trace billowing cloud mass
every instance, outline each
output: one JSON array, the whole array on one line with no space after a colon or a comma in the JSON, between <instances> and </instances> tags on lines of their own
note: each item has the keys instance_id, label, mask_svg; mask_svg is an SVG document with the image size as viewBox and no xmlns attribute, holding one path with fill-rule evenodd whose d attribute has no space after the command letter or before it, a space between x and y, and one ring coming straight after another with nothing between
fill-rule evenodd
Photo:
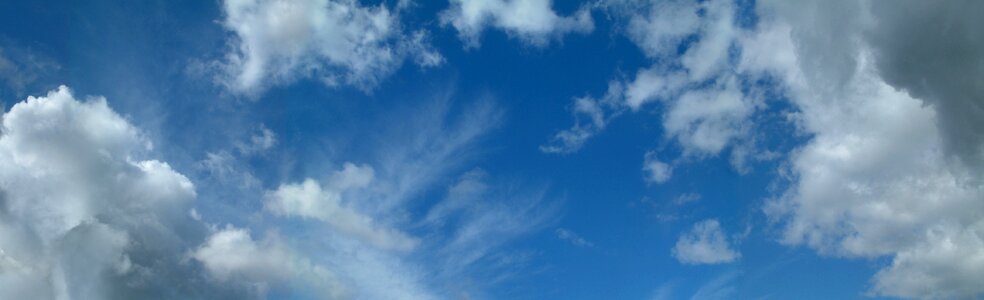
<instances>
[{"instance_id":1,"label":"billowing cloud mass","mask_svg":"<svg viewBox=\"0 0 984 300\"><path fill-rule=\"evenodd\" d=\"M182 272L181 253L188 243L194 243L194 237L204 230L186 214L194 203L196 194L192 183L164 162L142 158L153 148L138 130L109 108L104 98L91 98L83 102L76 100L68 88L63 86L41 97L30 97L2 115L2 134L0 138L0 299L102 299L114 295L134 297L167 291L187 292L196 288L193 283L176 289L171 284L176 272Z\"/></svg>"},{"instance_id":2,"label":"billowing cloud mass","mask_svg":"<svg viewBox=\"0 0 984 300\"><path fill-rule=\"evenodd\" d=\"M502 30L512 36L534 45L545 45L553 38L572 32L585 33L590 32L594 29L594 25L589 6L582 7L573 16L560 16L552 9L552 0L451 0L451 8L441 13L441 21L445 24L449 24L457 30L461 39L469 46L476 47L480 44L480 36L487 26Z\"/></svg>"},{"instance_id":3,"label":"billowing cloud mass","mask_svg":"<svg viewBox=\"0 0 984 300\"><path fill-rule=\"evenodd\" d=\"M732 262L740 258L741 255L735 250L732 249L732 243L727 236L722 230L718 221L714 219L709 219L695 224L692 229L680 236L672 251L672 255L681 262L687 264L715 264Z\"/></svg>"},{"instance_id":4,"label":"billowing cloud mass","mask_svg":"<svg viewBox=\"0 0 984 300\"><path fill-rule=\"evenodd\" d=\"M314 0L292 1L260 0L228 0L223 3L224 18L222 25L236 35L230 42L230 50L221 66L220 82L236 93L255 94L271 86L286 84L301 78L313 78L331 86L346 84L369 90L397 69L408 57L420 66L433 66L443 63L443 57L428 45L426 31L406 31L400 23L399 9L393 11L383 5L365 6L354 0Z\"/></svg>"},{"instance_id":5,"label":"billowing cloud mass","mask_svg":"<svg viewBox=\"0 0 984 300\"><path fill-rule=\"evenodd\" d=\"M863 35L874 56L879 73L886 82L933 106L939 117L937 123L942 133L946 150L957 155L967 163L973 165L984 165L984 87L979 80L984 77L984 35L980 32L984 22L979 16L984 10L984 3L974 1L962 2L957 5L944 5L908 0L897 4L872 2L870 11L876 21Z\"/></svg>"},{"instance_id":6,"label":"billowing cloud mass","mask_svg":"<svg viewBox=\"0 0 984 300\"><path fill-rule=\"evenodd\" d=\"M890 257L892 262L874 276L871 292L877 295L919 298L963 298L984 293L978 279L984 276L984 226L980 202L984 197L979 170L983 165L973 162L973 127L968 121L980 99L973 87L951 77L937 78L930 70L942 70L959 51L976 51L975 60L983 50L971 32L979 31L965 12L975 8L934 8L918 2L898 2L891 8L868 2L811 5L807 11L783 2L764 2L759 12L767 20L753 39L775 47L761 47L752 65L771 70L786 83L788 97L800 110L794 122L813 137L791 156L791 188L766 206L766 213L784 226L783 243L808 245L823 254L850 257ZM898 36L907 25L899 25L898 14L919 11L922 19L947 20L948 27L921 27ZM972 76L980 67L954 67L952 71ZM957 135L966 137L958 143L950 140ZM958 105L964 112L950 111ZM954 123L962 123L956 132Z\"/></svg>"}]
</instances>

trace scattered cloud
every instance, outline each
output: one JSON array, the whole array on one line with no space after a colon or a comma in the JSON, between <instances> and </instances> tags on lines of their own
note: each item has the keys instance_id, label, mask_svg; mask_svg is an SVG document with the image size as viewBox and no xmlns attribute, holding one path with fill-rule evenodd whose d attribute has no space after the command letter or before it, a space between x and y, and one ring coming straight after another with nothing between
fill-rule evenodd
<instances>
[{"instance_id":1,"label":"scattered cloud","mask_svg":"<svg viewBox=\"0 0 984 300\"><path fill-rule=\"evenodd\" d=\"M301 285L308 289L313 290L318 298L327 299L346 299L346 290L333 273L321 266L312 264L307 258L295 254L276 234L268 234L264 239L257 241L252 238L248 230L228 226L212 233L202 245L191 253L191 257L200 262L211 277L219 281L243 284L257 294L265 297L272 284L291 285Z\"/></svg>"},{"instance_id":2,"label":"scattered cloud","mask_svg":"<svg viewBox=\"0 0 984 300\"><path fill-rule=\"evenodd\" d=\"M673 168L668 164L660 161L654 156L656 156L654 152L647 152L643 165L643 171L646 173L645 180L650 183L655 183L659 184L664 183L671 178Z\"/></svg>"},{"instance_id":3,"label":"scattered cloud","mask_svg":"<svg viewBox=\"0 0 984 300\"><path fill-rule=\"evenodd\" d=\"M695 224L691 230L681 235L676 244L672 250L672 255L682 263L689 264L713 264L728 263L738 260L741 255L736 251L732 249L732 243L728 240L727 236L722 230L718 221L714 219L709 219Z\"/></svg>"},{"instance_id":4,"label":"scattered cloud","mask_svg":"<svg viewBox=\"0 0 984 300\"><path fill-rule=\"evenodd\" d=\"M454 27L458 32L460 38L470 47L478 47L480 43L480 36L487 26L502 30L512 36L534 45L542 46L547 44L551 38L558 37L571 32L588 33L594 29L594 25L590 11L590 6L586 5L570 16L559 16L552 8L552 0L485 0L473 1L451 0L451 7L440 14L442 23Z\"/></svg>"},{"instance_id":5,"label":"scattered cloud","mask_svg":"<svg viewBox=\"0 0 984 300\"><path fill-rule=\"evenodd\" d=\"M230 50L219 64L218 81L234 92L254 96L272 86L288 84L300 78L314 78L329 86L345 84L368 90L373 88L411 57L420 66L434 66L443 63L443 57L428 44L426 31L406 31L400 23L399 9L393 11L382 4L375 6L364 6L353 0L314 0L292 1L258 0L228 0L223 2L224 19L221 24L236 36L229 42Z\"/></svg>"},{"instance_id":6,"label":"scattered cloud","mask_svg":"<svg viewBox=\"0 0 984 300\"><path fill-rule=\"evenodd\" d=\"M663 105L662 124L665 139L674 139L682 146L683 156L700 158L716 156L741 142L742 150L731 153L738 169L746 169L744 154L754 156L759 152L751 136L755 124L749 119L766 105L757 95L749 93L743 83L756 75L736 67L735 57L742 57L739 40L747 32L735 25L735 4L729 0L696 2L688 1L663 1L656 3L628 1L610 1L601 6L615 17L616 22L624 23L624 33L637 45L653 64L637 71L633 79L613 81L605 97L603 109L593 114L605 116L604 122L583 124L579 119L571 129L558 133L549 148L540 148L550 153L567 153L576 151L591 137L602 131L605 124L625 111L638 112L655 102ZM592 115L579 110L575 110L574 115ZM575 101L579 103L585 98L579 98Z\"/></svg>"},{"instance_id":7,"label":"scattered cloud","mask_svg":"<svg viewBox=\"0 0 984 300\"><path fill-rule=\"evenodd\" d=\"M690 298L692 300L713 300L734 299L736 291L736 281L741 273L733 271L729 271L721 274L708 281L699 287Z\"/></svg>"},{"instance_id":8,"label":"scattered cloud","mask_svg":"<svg viewBox=\"0 0 984 300\"><path fill-rule=\"evenodd\" d=\"M678 205L678 206L695 202L700 201L702 197L700 194L694 193L686 193L680 195L673 199L673 204Z\"/></svg>"},{"instance_id":9,"label":"scattered cloud","mask_svg":"<svg viewBox=\"0 0 984 300\"><path fill-rule=\"evenodd\" d=\"M300 183L283 184L274 191L269 191L266 196L265 209L278 216L294 216L319 220L343 233L354 236L367 243L380 248L407 251L415 247L418 241L394 229L380 227L372 218L353 209L344 195L349 189L358 189L367 187L373 179L374 175L373 168L366 166L358 166L347 162L343 169L335 172L323 186L314 180L309 178Z\"/></svg>"},{"instance_id":10,"label":"scattered cloud","mask_svg":"<svg viewBox=\"0 0 984 300\"><path fill-rule=\"evenodd\" d=\"M577 152L587 140L604 129L609 121L621 113L621 106L618 102L622 92L622 86L616 82L612 82L604 98L597 100L590 97L583 97L575 100L573 111L576 120L574 125L570 128L557 132L549 143L539 146L541 152L563 154Z\"/></svg>"},{"instance_id":11,"label":"scattered cloud","mask_svg":"<svg viewBox=\"0 0 984 300\"><path fill-rule=\"evenodd\" d=\"M574 232L568 229L563 228L559 228L555 230L557 238L571 243L572 244L579 247L586 247L590 248L595 246L593 243L585 239Z\"/></svg>"}]
</instances>

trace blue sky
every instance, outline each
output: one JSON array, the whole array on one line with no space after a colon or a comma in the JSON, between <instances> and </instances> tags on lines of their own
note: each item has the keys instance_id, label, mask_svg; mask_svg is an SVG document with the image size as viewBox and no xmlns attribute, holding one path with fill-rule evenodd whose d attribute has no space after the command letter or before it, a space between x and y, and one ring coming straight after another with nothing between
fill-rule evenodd
<instances>
[{"instance_id":1,"label":"blue sky","mask_svg":"<svg viewBox=\"0 0 984 300\"><path fill-rule=\"evenodd\" d=\"M756 299L975 298L984 294L984 217L982 89L984 39L979 31L984 4L945 2L673 1L612 1L486 0L481 1L217 0L213 1L11 1L0 5L0 101L3 105L0 162L0 298L64 299L195 298L326 299Z\"/></svg>"}]
</instances>

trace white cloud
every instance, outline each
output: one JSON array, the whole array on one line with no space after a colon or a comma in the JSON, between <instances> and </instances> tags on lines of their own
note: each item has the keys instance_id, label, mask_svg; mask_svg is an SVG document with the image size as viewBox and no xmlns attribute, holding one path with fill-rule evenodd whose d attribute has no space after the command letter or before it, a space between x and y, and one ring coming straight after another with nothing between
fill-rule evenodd
<instances>
[{"instance_id":1,"label":"white cloud","mask_svg":"<svg viewBox=\"0 0 984 300\"><path fill-rule=\"evenodd\" d=\"M372 88L396 69L410 56L421 66L433 66L443 62L443 58L427 44L425 31L407 32L401 26L398 14L381 5L366 7L353 0L314 0L292 1L258 0L227 0L222 4L225 15L222 25L237 36L230 43L232 48L221 67L220 81L236 93L255 94L273 85L287 84L299 78L315 78L330 86L348 84L365 89Z\"/></svg>"},{"instance_id":2,"label":"white cloud","mask_svg":"<svg viewBox=\"0 0 984 300\"><path fill-rule=\"evenodd\" d=\"M567 241L576 246L581 247L594 247L593 243L585 239L574 232L568 229L563 228L559 228L554 231L559 239Z\"/></svg>"},{"instance_id":3,"label":"white cloud","mask_svg":"<svg viewBox=\"0 0 984 300\"><path fill-rule=\"evenodd\" d=\"M650 57L662 57L675 54L678 44L687 37L694 34L699 29L701 22L698 12L699 4L693 1L663 1L641 8L633 6L618 8L628 10L621 13L629 13L629 25L627 29L629 37ZM641 10L648 13L637 13ZM619 3L620 6L627 3Z\"/></svg>"},{"instance_id":4,"label":"white cloud","mask_svg":"<svg viewBox=\"0 0 984 300\"><path fill-rule=\"evenodd\" d=\"M109 108L105 99L96 97L83 102L76 100L67 87L62 86L41 97L31 97L15 105L2 116L2 132L0 142L0 250L0 298L105 298L110 294L135 296L163 288L169 272L178 272L181 245L194 239L185 240L184 234L195 232L195 223L185 214L193 203L196 195L192 183L164 162L140 159L152 147L138 130Z\"/></svg>"},{"instance_id":5,"label":"white cloud","mask_svg":"<svg viewBox=\"0 0 984 300\"><path fill-rule=\"evenodd\" d=\"M681 235L672 250L672 255L682 263L689 264L712 264L729 263L739 259L741 255L736 251L732 249L731 241L729 242L725 233L721 230L719 222L714 219L709 219L695 224L691 230Z\"/></svg>"},{"instance_id":6,"label":"white cloud","mask_svg":"<svg viewBox=\"0 0 984 300\"><path fill-rule=\"evenodd\" d=\"M594 27L589 6L583 7L573 15L565 17L559 16L552 10L552 0L452 0L450 8L441 13L442 23L451 25L457 30L461 39L470 47L478 47L482 31L487 27L493 27L504 31L513 36L535 45L546 45L551 38L572 32L586 33L592 31Z\"/></svg>"},{"instance_id":7,"label":"white cloud","mask_svg":"<svg viewBox=\"0 0 984 300\"><path fill-rule=\"evenodd\" d=\"M261 124L256 132L250 135L247 142L236 142L235 146L240 153L245 156L261 153L270 149L277 144L277 139L276 134L265 126Z\"/></svg>"},{"instance_id":8,"label":"white cloud","mask_svg":"<svg viewBox=\"0 0 984 300\"><path fill-rule=\"evenodd\" d=\"M548 144L539 146L540 150L545 153L571 153L579 150L588 139L605 128L608 122L621 113L622 109L619 103L623 87L618 82L612 82L604 98L596 100L590 97L576 98L572 111L576 119L575 123L571 128L557 132Z\"/></svg>"},{"instance_id":9,"label":"white cloud","mask_svg":"<svg viewBox=\"0 0 984 300\"><path fill-rule=\"evenodd\" d=\"M452 234L431 243L438 258L439 278L449 282L463 283L463 279L479 281L470 283L480 288L492 285L508 276L520 268L524 262L522 256L502 250L503 244L517 239L549 224L556 217L556 207L545 199L545 192L541 189L528 190L524 188L513 188L487 184L487 176L483 171L475 170L463 175L456 184L451 187L446 198L430 208L424 223L438 231L451 230ZM470 274L484 274L484 278L472 278Z\"/></svg>"},{"instance_id":10,"label":"white cloud","mask_svg":"<svg viewBox=\"0 0 984 300\"><path fill-rule=\"evenodd\" d=\"M646 173L645 178L647 182L660 184L668 181L672 176L672 166L657 159L655 153L651 152L646 154L643 166L643 171Z\"/></svg>"},{"instance_id":11,"label":"white cloud","mask_svg":"<svg viewBox=\"0 0 984 300\"><path fill-rule=\"evenodd\" d=\"M717 155L732 141L744 135L748 117L755 111L757 105L737 88L733 78L715 86L699 90L685 92L671 104L664 116L663 123L664 129L667 136L676 137L685 150L685 154L694 153L698 155Z\"/></svg>"},{"instance_id":12,"label":"white cloud","mask_svg":"<svg viewBox=\"0 0 984 300\"><path fill-rule=\"evenodd\" d=\"M883 38L900 39L896 36L865 33L866 28L887 26L894 30L901 25L884 20L869 2L810 5L808 10L788 7L786 2L764 3L760 10L764 23L756 40L767 41L776 46L750 57L748 68L770 69L785 82L788 96L799 110L795 120L797 127L812 138L792 154L789 167L791 187L765 207L766 213L784 228L783 242L792 245L806 245L823 254L850 257L891 257L892 263L873 276L872 295L910 298L968 298L984 293L978 281L984 275L982 209L978 204L984 193L976 172L980 167L948 145L950 112L936 105L937 101L960 101L918 98L941 96L961 89L958 83L942 94L920 92L895 76L923 76L892 73L905 69L922 69L948 60L913 49L883 49ZM965 25L966 15L944 8L955 24ZM894 61L894 55L924 57L916 60ZM925 87L936 90L945 86L927 82ZM910 9L913 3L897 3ZM951 40L935 44L961 43ZM777 59L761 59L771 54ZM897 51L887 56L882 51ZM935 10L925 14L933 15L941 11ZM915 65L894 66L898 63Z\"/></svg>"},{"instance_id":13,"label":"white cloud","mask_svg":"<svg viewBox=\"0 0 984 300\"><path fill-rule=\"evenodd\" d=\"M335 229L345 234L351 235L367 243L380 248L406 251L415 247L418 241L396 230L379 226L371 217L353 209L343 196L348 190L367 187L372 180L374 175L373 169L367 166L357 166L347 162L341 171L336 171L324 186L312 179L306 179L301 183L283 184L277 189L266 194L265 209L276 215L285 216L296 216L316 219L329 225Z\"/></svg>"},{"instance_id":14,"label":"white cloud","mask_svg":"<svg viewBox=\"0 0 984 300\"><path fill-rule=\"evenodd\" d=\"M268 234L263 240L254 241L247 230L227 226L226 228L212 233L202 245L191 253L191 257L202 263L208 273L217 280L224 282L246 283L260 295L265 295L272 284L284 284L288 282L292 285L302 285L315 291L319 299L345 299L348 292L333 273L321 266L314 264L306 258L296 254L276 235Z\"/></svg>"},{"instance_id":15,"label":"white cloud","mask_svg":"<svg viewBox=\"0 0 984 300\"><path fill-rule=\"evenodd\" d=\"M683 148L683 156L700 158L717 156L730 148L735 168L744 171L748 169L746 156L757 157L759 152L752 137L754 123L748 121L756 112L765 107L764 103L742 87L743 79L757 74L746 73L736 64L741 61L732 59L733 52L741 53L740 42L746 32L735 26L735 8L732 0L698 2L686 1L663 1L656 3L624 1L609 1L605 6L619 20L627 20L626 35L654 62L652 66L638 70L632 79L611 84L618 88L614 94L610 87L606 100L604 124L626 109L637 112L653 102L660 102L665 108L662 120L665 138L677 140ZM591 137L602 130L604 126L586 126L579 120L572 128L558 133L549 148L540 149L563 153L575 151ZM583 112L575 111L575 117Z\"/></svg>"},{"instance_id":16,"label":"white cloud","mask_svg":"<svg viewBox=\"0 0 984 300\"><path fill-rule=\"evenodd\" d=\"M690 298L692 300L714 300L735 299L736 287L736 282L740 273L731 271L721 274L708 281L699 287Z\"/></svg>"}]
</instances>

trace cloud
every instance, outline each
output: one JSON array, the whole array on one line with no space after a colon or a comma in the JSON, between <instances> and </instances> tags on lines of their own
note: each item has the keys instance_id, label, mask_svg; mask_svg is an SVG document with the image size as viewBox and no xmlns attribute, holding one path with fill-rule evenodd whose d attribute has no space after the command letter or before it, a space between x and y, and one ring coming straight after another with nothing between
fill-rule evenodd
<instances>
[{"instance_id":1,"label":"cloud","mask_svg":"<svg viewBox=\"0 0 984 300\"><path fill-rule=\"evenodd\" d=\"M662 57L675 54L677 50L676 46L686 38L694 34L701 25L698 3L693 1L662 1L654 4L639 7L639 3L618 3L613 7L619 10L619 14L630 14L628 24L627 32L630 38L650 57Z\"/></svg>"},{"instance_id":2,"label":"cloud","mask_svg":"<svg viewBox=\"0 0 984 300\"><path fill-rule=\"evenodd\" d=\"M258 0L228 0L223 2L224 19L221 24L235 35L225 59L220 65L219 81L233 91L240 94L255 95L272 86L288 84L300 78L314 78L330 86L346 84L369 90L393 72L408 58L412 58L420 66L433 66L443 63L443 57L427 44L427 33L423 31L409 32L403 29L399 19L399 9L392 11L383 5L363 6L353 0L314 0L292 1Z\"/></svg>"},{"instance_id":3,"label":"cloud","mask_svg":"<svg viewBox=\"0 0 984 300\"><path fill-rule=\"evenodd\" d=\"M266 196L265 209L276 215L283 216L295 216L316 219L345 234L351 235L367 243L380 248L406 251L415 247L418 241L396 230L388 228L382 228L370 217L353 209L343 195L350 189L364 188L370 184L374 175L373 168L366 166L357 166L347 162L343 169L335 172L323 186L311 178L306 179L301 183L282 184L277 190L267 192Z\"/></svg>"},{"instance_id":4,"label":"cloud","mask_svg":"<svg viewBox=\"0 0 984 300\"><path fill-rule=\"evenodd\" d=\"M956 154L967 163L980 166L984 165L984 88L977 79L984 77L984 39L978 34L984 23L978 16L984 9L984 3L970 2L957 5L950 3L928 3L917 1L904 1L891 5L872 1L869 7L874 21L871 27L864 31L862 37L870 48L879 73L885 82L932 106L938 115L938 125L947 151Z\"/></svg>"},{"instance_id":5,"label":"cloud","mask_svg":"<svg viewBox=\"0 0 984 300\"><path fill-rule=\"evenodd\" d=\"M524 255L503 249L506 244L532 233L553 222L556 216L556 204L546 199L544 190L488 183L488 175L479 169L464 173L449 190L446 198L430 207L423 223L439 232L447 230L450 234L430 241L428 245L437 256L435 266L439 271L439 279L450 283L474 285L478 291L513 276L527 263ZM477 279L473 274L480 275Z\"/></svg>"},{"instance_id":6,"label":"cloud","mask_svg":"<svg viewBox=\"0 0 984 300\"><path fill-rule=\"evenodd\" d=\"M660 161L655 157L655 153L651 152L648 152L643 163L643 171L646 173L645 178L647 182L660 184L669 180L672 175L672 166L666 163Z\"/></svg>"},{"instance_id":7,"label":"cloud","mask_svg":"<svg viewBox=\"0 0 984 300\"><path fill-rule=\"evenodd\" d=\"M670 106L669 110L664 116L663 124L666 135L675 137L685 149L685 153L716 154L721 152L732 141L744 135L747 119L756 109L755 103L744 96L730 79L718 86L684 93Z\"/></svg>"},{"instance_id":8,"label":"cloud","mask_svg":"<svg viewBox=\"0 0 984 300\"><path fill-rule=\"evenodd\" d=\"M563 228L559 228L555 230L558 239L567 241L576 246L581 247L594 247L593 243L585 239L574 232L570 230Z\"/></svg>"},{"instance_id":9,"label":"cloud","mask_svg":"<svg viewBox=\"0 0 984 300\"><path fill-rule=\"evenodd\" d=\"M511 245L516 241L545 227L556 213L550 202L544 200L543 189L522 187L491 181L493 177L480 170L461 171L483 149L477 145L502 119L502 111L487 97L453 107L449 94L443 94L422 105L380 118L381 129L352 133L367 144L358 144L359 151L365 154L360 164L342 163L325 169L319 168L307 171L298 180L287 180L265 192L263 212L277 217L270 225L292 230L281 238L293 254L329 271L353 298L384 299L438 299L466 295L480 297L508 279L521 276L530 263L529 251ZM448 189L445 198L431 196L440 193L442 189Z\"/></svg>"},{"instance_id":10,"label":"cloud","mask_svg":"<svg viewBox=\"0 0 984 300\"><path fill-rule=\"evenodd\" d=\"M4 83L13 94L9 96L21 97L29 88L34 86L38 83L39 79L49 76L60 68L59 64L54 63L50 58L17 46L8 44L6 45L0 45L0 82Z\"/></svg>"},{"instance_id":11,"label":"cloud","mask_svg":"<svg viewBox=\"0 0 984 300\"><path fill-rule=\"evenodd\" d=\"M314 290L319 299L346 299L347 291L333 273L321 266L313 264L306 258L296 254L276 235L268 234L263 240L257 241L253 240L248 230L228 226L211 234L203 244L189 255L201 263L210 276L219 281L246 284L246 288L253 289L258 295L266 295L272 284L290 285L294 286L301 285L297 290L309 289Z\"/></svg>"},{"instance_id":12,"label":"cloud","mask_svg":"<svg viewBox=\"0 0 984 300\"><path fill-rule=\"evenodd\" d=\"M561 154L577 152L587 140L604 129L609 121L621 113L621 104L619 103L623 87L618 82L612 82L605 96L599 100L589 97L576 98L573 108L573 113L575 117L575 123L571 128L557 132L549 143L538 147L543 153L557 153Z\"/></svg>"},{"instance_id":13,"label":"cloud","mask_svg":"<svg viewBox=\"0 0 984 300\"><path fill-rule=\"evenodd\" d=\"M605 124L625 111L637 112L656 102L663 106L662 123L664 138L676 140L682 147L684 157L714 157L740 143L742 151L732 151L736 169L747 170L746 156L757 157L758 151L753 139L754 123L749 120L754 114L765 107L765 103L744 84L758 75L744 72L737 65L742 54L739 42L747 31L736 27L734 2L724 0L702 2L680 1L662 1L657 3L624 1L610 1L603 5L616 21L625 25L625 33L651 61L652 65L638 70L633 78L613 81L605 97L604 106L594 115L603 115L602 122L585 124L579 119L581 115L591 115L582 110L574 110L577 121L571 129L559 132L548 147L540 149L550 153L567 153L576 151L591 137L602 131ZM584 98L579 98L575 101L580 104Z\"/></svg>"},{"instance_id":14,"label":"cloud","mask_svg":"<svg viewBox=\"0 0 984 300\"><path fill-rule=\"evenodd\" d=\"M732 249L731 242L729 242L725 233L721 230L719 222L714 219L709 219L695 224L691 230L681 235L672 250L672 255L682 263L689 264L713 264L728 263L738 260L741 255L736 251Z\"/></svg>"},{"instance_id":15,"label":"cloud","mask_svg":"<svg viewBox=\"0 0 984 300\"><path fill-rule=\"evenodd\" d=\"M700 286L689 299L693 300L713 300L734 299L736 291L736 281L741 273L731 271L733 272L726 272L717 276Z\"/></svg>"},{"instance_id":16,"label":"cloud","mask_svg":"<svg viewBox=\"0 0 984 300\"><path fill-rule=\"evenodd\" d=\"M531 44L541 46L546 45L552 37L558 37L571 32L584 33L590 32L595 28L590 12L590 6L584 6L571 16L560 16L551 8L552 0L483 0L473 1L451 0L451 7L441 13L440 17L443 24L453 26L458 32L460 38L470 47L478 47L480 43L480 36L487 26L505 31L510 35Z\"/></svg>"},{"instance_id":17,"label":"cloud","mask_svg":"<svg viewBox=\"0 0 984 300\"><path fill-rule=\"evenodd\" d=\"M947 85L926 78L921 88L910 86L910 79L924 76L904 73L915 70L929 71L933 65L946 65L947 59L921 48L885 49L886 45L905 44L913 37L926 37L921 31L898 36L893 31L910 27L896 23L891 14L918 8L923 4L901 3L899 10L877 11L882 7L869 2L812 5L805 11L778 3L763 2L759 9L764 21L755 40L767 41L776 46L748 61L752 68L769 69L784 82L787 96L799 110L794 119L797 127L812 138L792 153L788 172L791 187L765 206L766 214L783 227L783 243L794 245L806 245L825 255L868 258L889 257L893 262L874 275L870 292L874 295L910 298L964 298L979 295L984 291L976 281L984 275L983 227L980 217L984 212L978 204L984 194L977 171L981 166L967 159L967 152L955 150L950 143L954 133L946 128L962 117L951 116L941 101L963 101L941 98L952 93L968 93L961 84ZM930 29L940 45L960 45L966 49L972 45L960 32L962 27L973 22L955 8L933 8L916 18L943 18L955 25L953 30ZM975 72L955 67L954 72ZM778 59L763 59L767 53Z\"/></svg>"},{"instance_id":18,"label":"cloud","mask_svg":"<svg viewBox=\"0 0 984 300\"><path fill-rule=\"evenodd\" d=\"M151 143L125 119L111 110L103 97L93 97L84 102L76 100L68 88L63 86L41 97L29 97L3 114L0 144L0 250L0 298L106 298L113 294L140 298L165 291L176 293L204 293L207 287L191 284L176 287L170 286L175 274L185 273L183 281L196 276L181 261L181 251L205 229L187 215L197 196L191 182L164 162L142 158L151 150Z\"/></svg>"}]
</instances>

